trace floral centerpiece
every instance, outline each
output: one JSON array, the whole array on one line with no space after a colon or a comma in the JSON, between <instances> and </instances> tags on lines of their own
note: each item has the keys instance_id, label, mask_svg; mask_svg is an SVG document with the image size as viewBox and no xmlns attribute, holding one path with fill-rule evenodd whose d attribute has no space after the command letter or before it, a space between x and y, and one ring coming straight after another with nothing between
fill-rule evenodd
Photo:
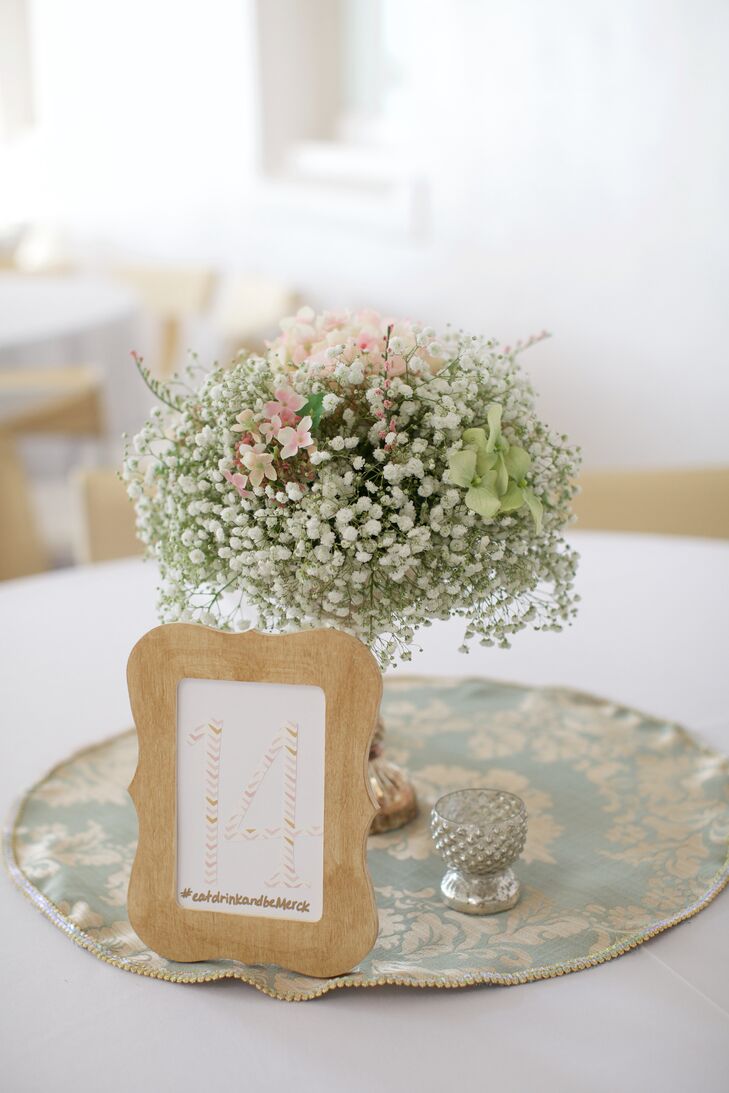
<instances>
[{"instance_id":1,"label":"floral centerpiece","mask_svg":"<svg viewBox=\"0 0 729 1093\"><path fill-rule=\"evenodd\" d=\"M367 642L383 667L411 658L419 627L455 616L464 619L463 652L474 641L504 647L521 628L560 629L574 614L575 555L561 535L568 522L578 459L567 438L550 430L534 413L534 394L517 358L536 338L510 351L489 340L452 329L441 335L417 323L386 320L373 312L317 315L307 307L286 321L264 355L242 353L231 366L214 368L200 380L193 365L186 380L160 385L137 360L142 374L160 401L126 455L123 474L136 507L139 535L161 569L160 616L165 621L189 620L232 630L254 625L265 632L333 625Z\"/></svg>"}]
</instances>

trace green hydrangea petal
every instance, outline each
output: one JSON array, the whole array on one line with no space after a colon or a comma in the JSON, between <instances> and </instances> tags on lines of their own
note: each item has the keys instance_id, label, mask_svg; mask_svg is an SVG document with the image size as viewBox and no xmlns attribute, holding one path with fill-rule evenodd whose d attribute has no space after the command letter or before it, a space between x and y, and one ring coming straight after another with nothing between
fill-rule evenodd
<instances>
[{"instance_id":1,"label":"green hydrangea petal","mask_svg":"<svg viewBox=\"0 0 729 1093\"><path fill-rule=\"evenodd\" d=\"M500 497L505 494L508 488L509 481L509 477L503 456L499 454L496 466L496 490Z\"/></svg>"},{"instance_id":2,"label":"green hydrangea petal","mask_svg":"<svg viewBox=\"0 0 729 1093\"><path fill-rule=\"evenodd\" d=\"M522 491L524 500L529 508L532 515L537 533L541 533L542 528L543 506L541 501L530 487L524 487Z\"/></svg>"},{"instance_id":3,"label":"green hydrangea petal","mask_svg":"<svg viewBox=\"0 0 729 1093\"><path fill-rule=\"evenodd\" d=\"M487 408L487 420L489 428L489 435L486 447L487 452L493 452L501 438L501 427L502 407L500 404L494 403Z\"/></svg>"},{"instance_id":4,"label":"green hydrangea petal","mask_svg":"<svg viewBox=\"0 0 729 1093\"><path fill-rule=\"evenodd\" d=\"M484 449L477 451L477 462L476 466L478 475L483 476L493 471L497 464L499 457L497 453L488 453Z\"/></svg>"},{"instance_id":5,"label":"green hydrangea petal","mask_svg":"<svg viewBox=\"0 0 729 1093\"><path fill-rule=\"evenodd\" d=\"M465 497L466 506L486 519L492 518L500 510L500 499L492 489L482 484L469 489Z\"/></svg>"},{"instance_id":6,"label":"green hydrangea petal","mask_svg":"<svg viewBox=\"0 0 729 1093\"><path fill-rule=\"evenodd\" d=\"M522 490L515 482L510 482L506 493L501 497L500 502L501 511L506 512L515 511L522 507L525 499Z\"/></svg>"},{"instance_id":7,"label":"green hydrangea petal","mask_svg":"<svg viewBox=\"0 0 729 1093\"><path fill-rule=\"evenodd\" d=\"M509 476L517 482L522 480L528 472L531 466L531 459L528 453L522 448L512 444L504 454L504 460Z\"/></svg>"},{"instance_id":8,"label":"green hydrangea petal","mask_svg":"<svg viewBox=\"0 0 729 1093\"><path fill-rule=\"evenodd\" d=\"M448 458L448 464L450 472L451 481L456 485L463 487L467 487L471 485L476 473L476 454L473 450L467 449L451 453Z\"/></svg>"},{"instance_id":9,"label":"green hydrangea petal","mask_svg":"<svg viewBox=\"0 0 729 1093\"><path fill-rule=\"evenodd\" d=\"M463 434L462 438L464 446L473 448L478 451L486 449L486 434L484 429L479 427L466 429Z\"/></svg>"}]
</instances>

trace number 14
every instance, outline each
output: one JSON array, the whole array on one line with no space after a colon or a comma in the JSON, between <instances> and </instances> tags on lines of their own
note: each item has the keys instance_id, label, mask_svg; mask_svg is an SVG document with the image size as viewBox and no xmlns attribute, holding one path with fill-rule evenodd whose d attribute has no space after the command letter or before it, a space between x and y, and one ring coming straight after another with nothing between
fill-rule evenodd
<instances>
[{"instance_id":1,"label":"number 14","mask_svg":"<svg viewBox=\"0 0 729 1093\"><path fill-rule=\"evenodd\" d=\"M265 883L270 887L296 888L309 885L296 872L294 851L295 839L302 835L322 836L322 827L297 828L295 820L298 775L299 725L289 721L275 734L243 792L236 810L225 823L224 836L226 840L281 839L279 867ZM219 797L221 770L220 760L223 734L223 721L212 720L188 733L187 742L193 746L201 740L206 740L204 796L205 837L203 859L203 870L206 883L216 883L218 874L219 828ZM279 755L283 756L284 767L280 825L269 828L243 827L243 821L269 770Z\"/></svg>"}]
</instances>

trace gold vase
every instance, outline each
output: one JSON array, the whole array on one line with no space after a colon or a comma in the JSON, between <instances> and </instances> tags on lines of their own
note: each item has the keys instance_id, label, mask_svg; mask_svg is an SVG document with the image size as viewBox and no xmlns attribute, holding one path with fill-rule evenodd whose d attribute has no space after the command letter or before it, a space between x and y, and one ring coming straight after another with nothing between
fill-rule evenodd
<instances>
[{"instance_id":1,"label":"gold vase","mask_svg":"<svg viewBox=\"0 0 729 1093\"><path fill-rule=\"evenodd\" d=\"M384 728L383 721L379 719L371 745L369 757L369 779L374 794L380 806L380 810L373 820L370 833L374 834L402 827L417 815L417 801L415 791L408 774L395 764L389 761L385 755L383 747Z\"/></svg>"}]
</instances>

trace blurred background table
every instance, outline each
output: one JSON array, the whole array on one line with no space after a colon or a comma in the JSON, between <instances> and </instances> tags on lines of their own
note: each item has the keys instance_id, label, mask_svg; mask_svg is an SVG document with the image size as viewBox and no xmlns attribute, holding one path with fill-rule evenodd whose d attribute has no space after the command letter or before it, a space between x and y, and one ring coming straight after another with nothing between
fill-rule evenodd
<instances>
[{"instance_id":1,"label":"blurred background table","mask_svg":"<svg viewBox=\"0 0 729 1093\"><path fill-rule=\"evenodd\" d=\"M103 375L103 405L109 436L114 436L114 449L118 454L122 432L138 428L151 402L143 386L127 382L133 368L129 353L138 346L141 334L139 300L132 290L110 279L89 274L33 276L5 272L0 274L0 367L33 369L95 364Z\"/></svg>"},{"instance_id":2,"label":"blurred background table","mask_svg":"<svg viewBox=\"0 0 729 1093\"><path fill-rule=\"evenodd\" d=\"M725 893L697 917L608 964L561 979L512 988L422 992L404 989L336 992L316 1002L282 1006L235 982L184 988L119 972L82 953L27 905L4 879L6 1029L5 1072L23 1077L14 1090L50 1087L63 1073L66 1088L112 1091L166 1086L183 1091L240 1080L265 1090L330 1088L440 1091L461 1074L510 1091L534 1088L560 1093L650 1089L724 1091L729 1060L729 980L726 976L729 896ZM481 650L466 659L457 653L459 625L438 624L424 634L424 650L407 670L426 675L486 675L533 684L565 684L607 696L681 723L721 750L729 751L729 674L726 670L729 546L727 542L638 535L575 533L572 538L583 556L578 582L584 599L577 624L564 634L522 634L509 652ZM70 752L131 724L123 671L133 642L154 623L155 568L138 560L125 560L63 571L0 585L0 611L6 623L0 641L4 704L0 785L0 802L7 812L14 796Z\"/></svg>"},{"instance_id":3,"label":"blurred background table","mask_svg":"<svg viewBox=\"0 0 729 1093\"><path fill-rule=\"evenodd\" d=\"M122 433L137 431L153 399L136 375L130 354L144 336L143 316L137 296L127 286L91 273L33 276L4 271L0 276L0 502L14 537L0 546L0 577L26 575L72 559L74 551L74 476L89 467L119 464L123 448Z\"/></svg>"}]
</instances>

